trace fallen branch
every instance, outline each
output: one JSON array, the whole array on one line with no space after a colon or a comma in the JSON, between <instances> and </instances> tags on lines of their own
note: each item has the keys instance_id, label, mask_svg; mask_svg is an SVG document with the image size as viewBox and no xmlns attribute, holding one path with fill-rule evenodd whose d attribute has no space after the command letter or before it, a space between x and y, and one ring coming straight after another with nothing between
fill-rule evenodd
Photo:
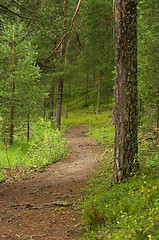
<instances>
[{"instance_id":1,"label":"fallen branch","mask_svg":"<svg viewBox=\"0 0 159 240\"><path fill-rule=\"evenodd\" d=\"M158 146L154 143L154 139L152 137L148 137L144 139L141 141L140 139L139 143L145 142L146 141L150 141L148 140L152 141L153 146L158 150L159 150Z\"/></svg>"},{"instance_id":2,"label":"fallen branch","mask_svg":"<svg viewBox=\"0 0 159 240\"><path fill-rule=\"evenodd\" d=\"M21 236L18 234L16 234L16 237L23 239L31 239L38 238L42 238L50 236L53 236L53 234L49 234L35 235L27 235Z\"/></svg>"},{"instance_id":3,"label":"fallen branch","mask_svg":"<svg viewBox=\"0 0 159 240\"><path fill-rule=\"evenodd\" d=\"M69 203L62 201L55 201L53 202L45 203L37 204L33 204L27 203L25 204L11 205L10 208L18 209L17 208L32 210L35 210L47 207L57 206L64 207L69 207L73 205L73 203Z\"/></svg>"}]
</instances>

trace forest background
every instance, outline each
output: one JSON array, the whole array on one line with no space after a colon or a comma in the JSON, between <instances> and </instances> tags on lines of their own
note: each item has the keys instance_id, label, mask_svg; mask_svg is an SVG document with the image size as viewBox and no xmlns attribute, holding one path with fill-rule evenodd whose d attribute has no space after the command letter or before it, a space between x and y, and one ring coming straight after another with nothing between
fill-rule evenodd
<instances>
[{"instance_id":1,"label":"forest background","mask_svg":"<svg viewBox=\"0 0 159 240\"><path fill-rule=\"evenodd\" d=\"M0 113L0 131L1 145L0 154L1 158L0 167L0 178L2 182L6 177L5 173L9 171L14 174L17 166L22 171L28 171L29 167L43 169L47 164L57 160L66 154L66 144L62 139L61 131L69 124L91 124L90 134L94 135L100 142L111 146L113 142L113 119L111 114L113 107L113 94L115 78L115 38L114 1L100 0L76 1L46 0L22 1L0 1L0 8ZM143 179L153 169L158 170L158 144L159 110L158 51L159 47L158 18L158 0L138 0L137 30L138 48L137 54L138 62L138 112L139 142L142 146L139 152L139 159L144 161L147 171L141 174ZM103 212L101 215L101 209L97 207L93 215L86 218L91 227L92 222L101 227L106 220ZM145 230L148 223L142 222L140 230L136 230L136 235L145 239L154 234L154 238L158 227L153 225L149 232ZM157 183L154 175L153 186L144 187L146 193L150 188L156 191ZM158 203L155 197L153 217L156 218ZM98 226L95 233L88 229L89 239L99 232ZM118 209L121 215L128 221L125 209ZM80 9L76 3L80 3Z\"/></svg>"}]
</instances>

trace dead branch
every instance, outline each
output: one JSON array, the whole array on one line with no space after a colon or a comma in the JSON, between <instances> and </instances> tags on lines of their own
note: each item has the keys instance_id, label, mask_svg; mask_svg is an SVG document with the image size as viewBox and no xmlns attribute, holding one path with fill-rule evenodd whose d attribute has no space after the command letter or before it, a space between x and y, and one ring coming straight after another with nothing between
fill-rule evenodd
<instances>
[{"instance_id":1,"label":"dead branch","mask_svg":"<svg viewBox=\"0 0 159 240\"><path fill-rule=\"evenodd\" d=\"M85 15L84 15L81 20L79 28L81 28L83 21L85 17Z\"/></svg>"},{"instance_id":2,"label":"dead branch","mask_svg":"<svg viewBox=\"0 0 159 240\"><path fill-rule=\"evenodd\" d=\"M45 59L42 65L42 66L48 61L50 57L52 57L55 52L56 52L63 42L67 35L68 35L69 31L67 31L63 36L61 40L58 45L54 48L50 55L47 59Z\"/></svg>"},{"instance_id":3,"label":"dead branch","mask_svg":"<svg viewBox=\"0 0 159 240\"><path fill-rule=\"evenodd\" d=\"M65 55L65 65L67 62L67 57L69 44L74 34L74 31L73 31L69 40L68 41Z\"/></svg>"},{"instance_id":4,"label":"dead branch","mask_svg":"<svg viewBox=\"0 0 159 240\"><path fill-rule=\"evenodd\" d=\"M53 55L58 49L61 45L65 39L69 32L68 30L63 36L61 40L58 45L54 48L50 55L47 59L45 59L42 65L43 66L49 59L49 58L53 56ZM79 0L74 14L71 21L71 25L74 33L75 24L74 21L76 17L79 10L80 5L82 1L83 0ZM67 51L65 52L68 52L68 47L71 40L73 36L73 33L72 33L67 45ZM66 63L67 59L66 61L67 55L66 53L65 62Z\"/></svg>"},{"instance_id":5,"label":"dead branch","mask_svg":"<svg viewBox=\"0 0 159 240\"><path fill-rule=\"evenodd\" d=\"M74 34L75 26L75 24L73 24L72 28L73 26L73 31L69 40L68 41L66 50L65 59L65 65L67 62L67 58L69 45L72 38ZM83 21L85 16L83 16L80 23L79 28L81 28Z\"/></svg>"},{"instance_id":6,"label":"dead branch","mask_svg":"<svg viewBox=\"0 0 159 240\"><path fill-rule=\"evenodd\" d=\"M74 22L75 19L79 10L80 5L82 1L83 0L79 0L77 6L73 17L72 18L71 23L72 27L75 25Z\"/></svg>"}]
</instances>

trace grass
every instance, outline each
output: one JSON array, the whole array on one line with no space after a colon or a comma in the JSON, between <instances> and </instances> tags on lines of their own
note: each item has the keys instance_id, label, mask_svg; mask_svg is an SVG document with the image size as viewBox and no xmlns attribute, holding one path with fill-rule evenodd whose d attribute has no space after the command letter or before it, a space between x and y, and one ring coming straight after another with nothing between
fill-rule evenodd
<instances>
[{"instance_id":1,"label":"grass","mask_svg":"<svg viewBox=\"0 0 159 240\"><path fill-rule=\"evenodd\" d=\"M3 146L1 143L0 156L0 183L8 178L18 176L20 171L22 176L25 176L29 174L34 170L38 170L42 171L47 165L53 162L57 161L61 159L66 155L67 151L67 145L66 141L62 137L62 133L59 131L55 131L49 122L42 121L42 119L31 127L33 128L31 139L28 144L22 139L18 138L16 141L16 137L14 143L11 148L3 143Z\"/></svg>"},{"instance_id":2,"label":"grass","mask_svg":"<svg viewBox=\"0 0 159 240\"><path fill-rule=\"evenodd\" d=\"M109 124L111 121L111 110L106 111L96 115L95 113L88 108L86 108L79 110L75 110L68 113L68 117L66 120L63 115L62 120L62 125L84 125L95 126L99 125L100 126L109 125Z\"/></svg>"},{"instance_id":3,"label":"grass","mask_svg":"<svg viewBox=\"0 0 159 240\"><path fill-rule=\"evenodd\" d=\"M83 213L84 228L86 232L82 239L101 240L112 239L125 240L159 240L159 222L158 218L159 214L159 155L158 150L159 148L157 138L153 135L153 131L150 132L145 130L139 133L139 151L138 160L140 165L140 169L136 174L128 180L118 185L113 184L112 178L113 174L113 155L114 133L114 128L111 124L111 111L106 111L96 116L90 109L85 109L77 113L72 111L69 115L69 119L63 120L64 124L72 125L77 124L87 124L90 126L88 135L93 137L100 143L106 146L104 154L106 159L101 163L99 168L95 170L87 187L84 191L86 196L82 199L82 205L80 199L80 207Z\"/></svg>"},{"instance_id":4,"label":"grass","mask_svg":"<svg viewBox=\"0 0 159 240\"><path fill-rule=\"evenodd\" d=\"M86 233L83 239L98 240L113 239L124 240L159 240L159 222L158 218L159 214L159 163L158 142L155 136L149 132L144 131L140 133L138 162L140 163L140 170L132 177L119 185L114 185L112 181L113 169L113 154L114 128L111 124L111 109L96 116L90 107L76 111L74 110L69 113L69 118L65 120L64 113L62 119L62 129L69 125L89 125L89 131L88 135L92 136L100 143L105 145L105 151L104 153L105 159L95 171L92 175L92 177L85 190L85 195L83 199L81 207L83 214L84 226ZM39 160L39 156L41 155L41 159L45 158L45 154L49 150L42 152L52 141L53 134L50 139L50 127L44 128L43 123L40 123L42 128L36 125L34 130L37 134L33 138L34 140L29 147L33 167L40 164L42 167L48 163ZM22 164L20 159L23 158L23 162L28 162L28 146L24 145L20 145L16 144L14 152L13 149L8 149L8 157L9 161L13 156L13 159L10 164L13 162ZM1 158L5 156L6 157L6 151L4 147L0 152ZM60 149L60 158L65 151L61 145ZM40 135L45 135L45 139L41 139ZM59 142L56 139L57 145L55 146L60 146ZM6 158L5 162L7 167L8 162Z\"/></svg>"},{"instance_id":5,"label":"grass","mask_svg":"<svg viewBox=\"0 0 159 240\"><path fill-rule=\"evenodd\" d=\"M113 170L113 144L114 132L113 127L109 125L104 127L98 126L92 126L90 134L96 138L101 143L106 144L105 159L94 173L85 191L85 196L81 207L83 214L83 219L85 223L85 227L86 233L83 239L102 240L108 239L131 240L159 240L159 222L158 218L159 214L159 162L158 143L156 137L148 132L140 135L141 140L139 144L139 151L138 160L140 164L140 170L130 179L119 185L115 185L112 180Z\"/></svg>"}]
</instances>

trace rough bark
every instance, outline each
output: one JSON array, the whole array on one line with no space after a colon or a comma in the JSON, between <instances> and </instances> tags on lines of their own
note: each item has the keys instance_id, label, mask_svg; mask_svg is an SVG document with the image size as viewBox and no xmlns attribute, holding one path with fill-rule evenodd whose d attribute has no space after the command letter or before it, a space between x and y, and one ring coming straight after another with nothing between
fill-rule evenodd
<instances>
[{"instance_id":1,"label":"rough bark","mask_svg":"<svg viewBox=\"0 0 159 240\"><path fill-rule=\"evenodd\" d=\"M136 161L136 156L138 152L137 137L138 120L137 107L137 33L136 29L137 23L136 24L137 14L137 5L135 0L116 0L116 14L115 18L116 26L116 63L115 104L115 111L114 115L115 121L115 136L114 159L114 179L116 183L119 183L126 178L128 178L138 165Z\"/></svg>"}]
</instances>

